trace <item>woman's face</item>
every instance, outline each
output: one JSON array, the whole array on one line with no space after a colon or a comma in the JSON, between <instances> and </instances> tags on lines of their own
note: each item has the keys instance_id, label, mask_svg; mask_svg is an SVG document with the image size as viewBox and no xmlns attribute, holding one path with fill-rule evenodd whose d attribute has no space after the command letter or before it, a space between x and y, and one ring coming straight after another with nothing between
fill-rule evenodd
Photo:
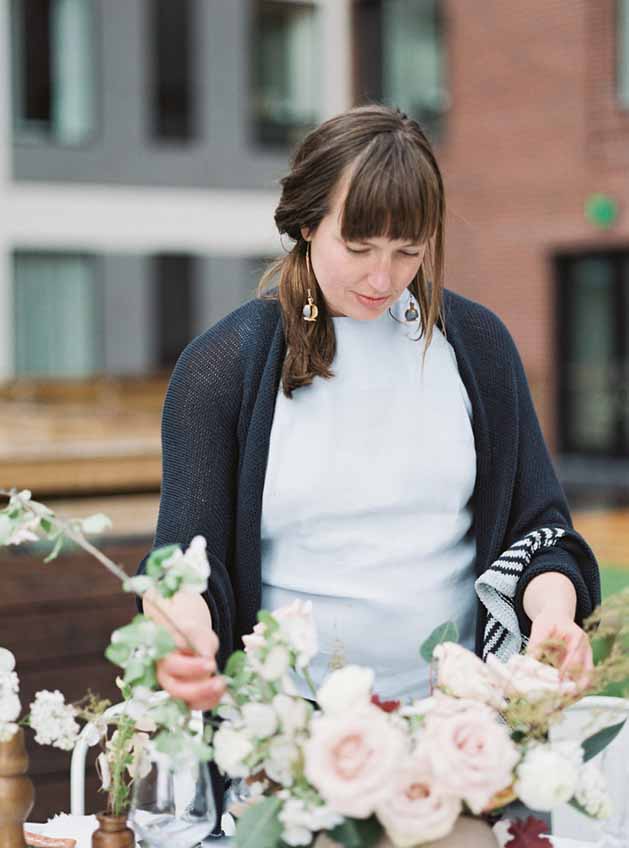
<instances>
[{"instance_id":1,"label":"woman's face","mask_svg":"<svg viewBox=\"0 0 629 848\"><path fill-rule=\"evenodd\" d=\"M333 195L330 212L323 218L314 233L302 228L302 236L310 242L310 255L312 268L332 316L345 316L359 320L372 320L380 315L397 300L416 275L421 265L427 245L376 237L359 242L345 242L340 233L341 214L349 180L344 177Z\"/></svg>"}]
</instances>

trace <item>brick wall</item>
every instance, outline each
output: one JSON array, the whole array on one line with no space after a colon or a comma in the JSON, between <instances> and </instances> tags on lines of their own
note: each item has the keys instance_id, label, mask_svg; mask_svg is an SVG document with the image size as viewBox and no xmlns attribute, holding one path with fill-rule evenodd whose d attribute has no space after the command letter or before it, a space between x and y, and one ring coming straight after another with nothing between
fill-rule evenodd
<instances>
[{"instance_id":1,"label":"brick wall","mask_svg":"<svg viewBox=\"0 0 629 848\"><path fill-rule=\"evenodd\" d=\"M557 371L561 366L555 344L554 284L552 258L557 252L586 247L629 244L629 110L622 110L615 97L615 0L529 0L524 4L508 0L485 0L481 3L450 0L445 3L452 107L445 138L438 150L448 194L447 286L494 309L508 325L521 351L546 437L553 448L555 444ZM622 213L612 231L600 232L584 218L584 201L594 192L608 193L618 201Z\"/></svg>"}]
</instances>

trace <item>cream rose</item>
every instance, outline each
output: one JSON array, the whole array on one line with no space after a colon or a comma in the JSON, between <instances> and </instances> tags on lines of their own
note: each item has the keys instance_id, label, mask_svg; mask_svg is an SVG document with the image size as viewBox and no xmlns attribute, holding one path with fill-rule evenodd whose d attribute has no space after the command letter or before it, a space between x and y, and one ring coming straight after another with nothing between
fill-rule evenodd
<instances>
[{"instance_id":1,"label":"cream rose","mask_svg":"<svg viewBox=\"0 0 629 848\"><path fill-rule=\"evenodd\" d=\"M317 692L317 702L325 714L345 714L349 711L371 706L371 697L374 679L374 673L371 669L352 665L348 665L329 674L323 684Z\"/></svg>"},{"instance_id":2,"label":"cream rose","mask_svg":"<svg viewBox=\"0 0 629 848\"><path fill-rule=\"evenodd\" d=\"M253 744L244 731L233 729L226 725L222 725L213 737L214 757L216 763L221 770L231 777L247 777L251 771L244 761L253 750Z\"/></svg>"},{"instance_id":3,"label":"cream rose","mask_svg":"<svg viewBox=\"0 0 629 848\"><path fill-rule=\"evenodd\" d=\"M577 789L579 774L579 764L571 752L549 745L540 745L531 746L517 769L517 779L514 788L519 798L528 806L534 810L549 811L560 804L570 800Z\"/></svg>"},{"instance_id":4,"label":"cream rose","mask_svg":"<svg viewBox=\"0 0 629 848\"><path fill-rule=\"evenodd\" d=\"M483 661L473 653L457 644L448 642L436 646L433 655L437 661L437 686L452 696L470 699L488 704L496 709L500 709L506 705L501 688L496 679Z\"/></svg>"},{"instance_id":5,"label":"cream rose","mask_svg":"<svg viewBox=\"0 0 629 848\"><path fill-rule=\"evenodd\" d=\"M376 808L376 814L396 848L409 848L421 843L441 839L451 831L462 809L461 801L456 796L446 793L435 778L429 757L423 749L419 748L396 770L391 788L385 801Z\"/></svg>"},{"instance_id":6,"label":"cream rose","mask_svg":"<svg viewBox=\"0 0 629 848\"><path fill-rule=\"evenodd\" d=\"M340 814L357 818L365 818L371 815L377 806L383 802L399 764L407 749L407 741L401 731L392 726L384 713L375 707L369 706L359 712L342 715L319 715L314 717L311 726L311 736L304 746L306 776L328 804Z\"/></svg>"},{"instance_id":7,"label":"cream rose","mask_svg":"<svg viewBox=\"0 0 629 848\"><path fill-rule=\"evenodd\" d=\"M512 783L513 770L519 759L519 754L505 726L498 723L495 713L488 707L478 703L445 715L435 710L429 713L426 721L424 738L435 774L446 790L464 799L474 813L479 814L494 794Z\"/></svg>"},{"instance_id":8,"label":"cream rose","mask_svg":"<svg viewBox=\"0 0 629 848\"><path fill-rule=\"evenodd\" d=\"M506 663L502 663L498 658L490 654L487 660L487 666L493 676L502 689L506 697L511 698L522 696L533 702L552 692L558 695L571 695L577 692L577 684L568 678L561 681L559 671L550 665L540 662L531 656L526 654L514 655Z\"/></svg>"}]
</instances>

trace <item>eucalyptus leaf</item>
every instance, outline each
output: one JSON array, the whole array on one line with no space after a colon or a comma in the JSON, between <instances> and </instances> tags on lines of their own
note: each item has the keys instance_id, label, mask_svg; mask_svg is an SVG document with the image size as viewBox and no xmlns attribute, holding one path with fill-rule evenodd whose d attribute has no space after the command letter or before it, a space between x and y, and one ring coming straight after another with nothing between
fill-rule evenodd
<instances>
[{"instance_id":1,"label":"eucalyptus leaf","mask_svg":"<svg viewBox=\"0 0 629 848\"><path fill-rule=\"evenodd\" d=\"M281 806L281 800L275 797L267 797L246 810L237 822L235 844L237 848L277 848L280 844L283 827L278 817Z\"/></svg>"},{"instance_id":2,"label":"eucalyptus leaf","mask_svg":"<svg viewBox=\"0 0 629 848\"><path fill-rule=\"evenodd\" d=\"M349 818L332 830L328 831L330 838L344 846L344 848L371 848L379 839L382 834L383 830L382 826L375 816L362 820Z\"/></svg>"},{"instance_id":3,"label":"eucalyptus leaf","mask_svg":"<svg viewBox=\"0 0 629 848\"><path fill-rule=\"evenodd\" d=\"M146 562L146 573L152 577L160 577L163 572L163 564L173 556L177 551L181 552L181 546L174 544L161 547L153 551L149 556Z\"/></svg>"},{"instance_id":4,"label":"eucalyptus leaf","mask_svg":"<svg viewBox=\"0 0 629 848\"><path fill-rule=\"evenodd\" d=\"M234 678L241 673L246 662L246 655L244 651L234 651L229 658L225 667L225 675L231 678Z\"/></svg>"},{"instance_id":5,"label":"eucalyptus leaf","mask_svg":"<svg viewBox=\"0 0 629 848\"><path fill-rule=\"evenodd\" d=\"M435 628L427 639L422 644L420 648L420 656L428 663L432 662L434 650L439 644L446 642L453 642L457 643L459 639L459 632L456 623L448 621Z\"/></svg>"},{"instance_id":6,"label":"eucalyptus leaf","mask_svg":"<svg viewBox=\"0 0 629 848\"><path fill-rule=\"evenodd\" d=\"M54 545L50 553L45 557L43 561L47 563L57 558L63 546L64 540L63 535L59 535L56 540Z\"/></svg>"},{"instance_id":7,"label":"eucalyptus leaf","mask_svg":"<svg viewBox=\"0 0 629 848\"><path fill-rule=\"evenodd\" d=\"M591 759L607 747L620 732L625 724L626 718L622 722L604 728L586 739L582 742L582 746L584 754L584 763Z\"/></svg>"},{"instance_id":8,"label":"eucalyptus leaf","mask_svg":"<svg viewBox=\"0 0 629 848\"><path fill-rule=\"evenodd\" d=\"M572 807L577 810L588 818L596 818L589 814L585 808L573 797L568 803Z\"/></svg>"}]
</instances>

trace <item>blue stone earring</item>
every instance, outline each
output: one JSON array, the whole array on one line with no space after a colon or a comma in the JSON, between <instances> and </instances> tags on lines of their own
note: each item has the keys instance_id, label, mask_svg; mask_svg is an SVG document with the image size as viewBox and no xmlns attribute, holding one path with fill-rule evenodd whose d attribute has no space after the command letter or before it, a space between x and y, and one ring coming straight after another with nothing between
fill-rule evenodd
<instances>
[{"instance_id":1,"label":"blue stone earring","mask_svg":"<svg viewBox=\"0 0 629 848\"><path fill-rule=\"evenodd\" d=\"M416 321L419 316L414 300L411 294L410 303L404 314L406 321L410 323Z\"/></svg>"}]
</instances>

